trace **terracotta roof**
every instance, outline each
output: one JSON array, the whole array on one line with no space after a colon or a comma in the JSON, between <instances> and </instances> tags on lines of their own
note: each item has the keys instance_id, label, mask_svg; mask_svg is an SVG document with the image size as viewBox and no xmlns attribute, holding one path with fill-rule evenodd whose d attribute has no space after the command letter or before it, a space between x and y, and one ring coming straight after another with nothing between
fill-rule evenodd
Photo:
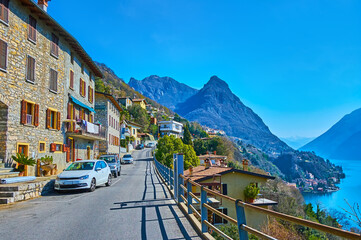
<instances>
[{"instance_id":1,"label":"terracotta roof","mask_svg":"<svg viewBox=\"0 0 361 240\"><path fill-rule=\"evenodd\" d=\"M211 154L206 154L204 155L200 155L199 158L201 159L214 158L212 159L216 158L225 159L228 157L226 156Z\"/></svg>"},{"instance_id":2,"label":"terracotta roof","mask_svg":"<svg viewBox=\"0 0 361 240\"><path fill-rule=\"evenodd\" d=\"M133 102L138 102L145 101L143 102L147 103L145 99L132 99Z\"/></svg>"},{"instance_id":3,"label":"terracotta roof","mask_svg":"<svg viewBox=\"0 0 361 240\"><path fill-rule=\"evenodd\" d=\"M213 175L218 174L223 175L229 173L236 172L240 173L259 177L269 179L275 179L275 177L267 175L260 174L252 172L235 169L227 167L213 166L209 167L211 168L206 169L205 166L196 166L198 167L193 167L193 174L191 178L193 181L197 181L197 182L209 179L213 177ZM185 177L190 177L189 174L189 169L183 172Z\"/></svg>"},{"instance_id":4,"label":"terracotta roof","mask_svg":"<svg viewBox=\"0 0 361 240\"><path fill-rule=\"evenodd\" d=\"M66 41L71 47L92 70L96 76L103 78L104 77L101 71L97 66L92 59L83 48L79 42L69 33L56 21L46 12L41 9L34 1L30 0L20 0L23 6L27 7L31 12L31 13L35 15L41 20L45 22L51 28L52 28L55 33Z\"/></svg>"}]
</instances>

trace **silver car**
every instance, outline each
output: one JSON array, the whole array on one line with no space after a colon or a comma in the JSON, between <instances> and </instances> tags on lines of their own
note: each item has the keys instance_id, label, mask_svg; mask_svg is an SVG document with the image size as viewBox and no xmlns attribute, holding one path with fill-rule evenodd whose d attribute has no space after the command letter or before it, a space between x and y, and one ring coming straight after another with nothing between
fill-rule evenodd
<instances>
[{"instance_id":1,"label":"silver car","mask_svg":"<svg viewBox=\"0 0 361 240\"><path fill-rule=\"evenodd\" d=\"M131 162L132 164L134 160L133 159L132 155L128 154L127 154L123 156L122 163L126 164L127 163L131 164Z\"/></svg>"},{"instance_id":2,"label":"silver car","mask_svg":"<svg viewBox=\"0 0 361 240\"><path fill-rule=\"evenodd\" d=\"M120 176L121 168L120 160L116 154L109 154L107 155L103 155L99 158L102 160L106 161L110 168L112 175L113 173L114 178L117 178L117 176Z\"/></svg>"}]
</instances>

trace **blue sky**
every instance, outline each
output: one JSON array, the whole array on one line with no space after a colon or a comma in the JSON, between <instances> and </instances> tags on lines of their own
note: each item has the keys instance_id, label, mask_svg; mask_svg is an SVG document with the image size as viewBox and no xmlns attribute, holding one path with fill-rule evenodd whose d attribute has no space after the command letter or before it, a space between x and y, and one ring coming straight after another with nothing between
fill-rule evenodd
<instances>
[{"instance_id":1,"label":"blue sky","mask_svg":"<svg viewBox=\"0 0 361 240\"><path fill-rule=\"evenodd\" d=\"M295 136L314 137L320 135L346 114L361 107L361 1L345 0L321 1L314 0L304 1L271 1L263 0L256 1L170 0L130 0L114 1L76 0L50 1L48 12L72 34L78 39L94 60L105 63L128 83L130 76L140 80L150 75L168 76L196 88L201 88L212 75L216 75L227 82L234 93L258 114L276 135L283 137Z\"/></svg>"}]
</instances>

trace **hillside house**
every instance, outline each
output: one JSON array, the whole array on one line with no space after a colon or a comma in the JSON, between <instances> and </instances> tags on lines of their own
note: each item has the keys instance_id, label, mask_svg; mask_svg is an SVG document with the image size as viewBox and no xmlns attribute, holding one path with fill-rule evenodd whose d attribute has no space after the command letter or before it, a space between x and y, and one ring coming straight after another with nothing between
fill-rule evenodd
<instances>
[{"instance_id":1,"label":"hillside house","mask_svg":"<svg viewBox=\"0 0 361 240\"><path fill-rule=\"evenodd\" d=\"M241 170L229 168L230 167L212 166L207 165L195 167L191 170L189 169L184 172L185 178L190 178L194 181L211 189L219 192L224 195L226 195L236 199L240 199L246 201L244 194L244 188L251 183L255 183L259 185L271 179L275 179L275 177ZM247 225L259 229L265 224L267 223L267 216L246 208L246 213ZM219 199L219 197L214 197L220 202L218 210L237 220L234 203L224 200ZM267 208L278 203L267 199L261 198L255 200L254 205L261 207ZM209 219L215 224L227 224L226 220L213 214ZM200 195L200 188L193 186L192 192L196 192L196 195Z\"/></svg>"},{"instance_id":2,"label":"hillside house","mask_svg":"<svg viewBox=\"0 0 361 240\"><path fill-rule=\"evenodd\" d=\"M145 99L133 99L132 102L133 104L138 105L142 108L146 110L147 103Z\"/></svg>"},{"instance_id":3,"label":"hillside house","mask_svg":"<svg viewBox=\"0 0 361 240\"><path fill-rule=\"evenodd\" d=\"M210 160L210 164L214 166L221 166L222 164L226 164L226 162L227 156L217 155L216 156L216 152L215 152L212 154L210 153L202 155L199 156L200 161L200 165L205 165L205 160L208 159Z\"/></svg>"},{"instance_id":4,"label":"hillside house","mask_svg":"<svg viewBox=\"0 0 361 240\"><path fill-rule=\"evenodd\" d=\"M158 124L159 131L160 137L162 137L166 135L170 136L173 135L178 138L184 137L183 136L183 124L173 120L168 120L170 121L159 121Z\"/></svg>"},{"instance_id":5,"label":"hillside house","mask_svg":"<svg viewBox=\"0 0 361 240\"><path fill-rule=\"evenodd\" d=\"M130 97L127 97L123 98L119 98L117 99L118 103L125 107L126 110L127 108L132 106L133 102L131 98Z\"/></svg>"},{"instance_id":6,"label":"hillside house","mask_svg":"<svg viewBox=\"0 0 361 240\"><path fill-rule=\"evenodd\" d=\"M70 161L75 158L75 148L78 148L77 154L81 156L83 153L94 154L94 141L76 144L71 142L71 136L65 136L69 123L63 124L70 112L74 113L77 110L68 111L72 99L76 99L88 108L83 108L82 117L92 120L93 116L92 90L95 82L91 79L95 76L102 77L102 73L74 37L73 37L46 12L48 4L46 0L39 0L38 4L30 0L1 0L0 5L1 9L0 18L0 129L0 160L7 162L18 152L37 159L45 155L53 156L54 163L58 165L58 169L66 168L66 160ZM35 167L28 167L26 175L36 175ZM79 97L78 92L73 94L81 84L83 96ZM80 83L82 78L86 84Z\"/></svg>"},{"instance_id":7,"label":"hillside house","mask_svg":"<svg viewBox=\"0 0 361 240\"><path fill-rule=\"evenodd\" d=\"M95 109L97 113L95 117L95 121L107 126L106 137L106 141L99 141L99 150L100 154L120 154L120 131L121 133L120 124L120 115L123 110L116 99L112 95L104 93L95 92Z\"/></svg>"}]
</instances>

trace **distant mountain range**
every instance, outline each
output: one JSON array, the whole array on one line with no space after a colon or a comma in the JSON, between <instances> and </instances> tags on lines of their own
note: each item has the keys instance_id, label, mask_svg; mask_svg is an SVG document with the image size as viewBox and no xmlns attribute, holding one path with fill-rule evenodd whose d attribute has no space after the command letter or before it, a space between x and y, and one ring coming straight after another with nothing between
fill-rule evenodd
<instances>
[{"instance_id":1,"label":"distant mountain range","mask_svg":"<svg viewBox=\"0 0 361 240\"><path fill-rule=\"evenodd\" d=\"M102 79L102 83L109 89L110 93L114 95L116 97L123 97L140 98L144 98L151 104L155 107L162 109L169 115L174 114L174 112L169 109L155 100L146 96L142 95L142 94L135 90L127 84L119 77L115 74L113 70L109 68L106 64L96 62L97 66L99 67L102 72L104 76L104 79ZM97 85L97 80L96 82L96 87Z\"/></svg>"},{"instance_id":2,"label":"distant mountain range","mask_svg":"<svg viewBox=\"0 0 361 240\"><path fill-rule=\"evenodd\" d=\"M349 160L361 160L361 108L356 110L351 113L346 115L339 121L323 134L301 148L299 149L305 151L313 151L317 154L326 158L334 159Z\"/></svg>"},{"instance_id":3,"label":"distant mountain range","mask_svg":"<svg viewBox=\"0 0 361 240\"><path fill-rule=\"evenodd\" d=\"M154 75L149 76L140 81L133 78L131 78L129 82L129 86L133 88L139 92L152 99L163 105L167 106L169 109L174 110L177 104L186 100L190 97L197 93L197 90L175 80L169 77L161 77Z\"/></svg>"},{"instance_id":4,"label":"distant mountain range","mask_svg":"<svg viewBox=\"0 0 361 240\"><path fill-rule=\"evenodd\" d=\"M310 142L314 139L316 138L312 137L302 137L294 136L296 137L291 137L283 138L281 137L279 138L291 147L295 149L299 149L300 148L306 144Z\"/></svg>"},{"instance_id":5,"label":"distant mountain range","mask_svg":"<svg viewBox=\"0 0 361 240\"><path fill-rule=\"evenodd\" d=\"M216 76L211 77L209 81L202 89L198 91L178 82L172 78L166 77L161 78L156 76L151 76L141 81L132 79L129 83L133 88L148 97L154 98L165 106L175 110L179 115L191 121L196 121L203 125L213 128L224 130L227 135L240 138L245 142L251 143L265 152L271 155L277 155L284 151L288 151L292 149L270 132L269 128L265 125L261 118L249 108L243 104L237 96L232 93L227 83Z\"/></svg>"}]
</instances>

